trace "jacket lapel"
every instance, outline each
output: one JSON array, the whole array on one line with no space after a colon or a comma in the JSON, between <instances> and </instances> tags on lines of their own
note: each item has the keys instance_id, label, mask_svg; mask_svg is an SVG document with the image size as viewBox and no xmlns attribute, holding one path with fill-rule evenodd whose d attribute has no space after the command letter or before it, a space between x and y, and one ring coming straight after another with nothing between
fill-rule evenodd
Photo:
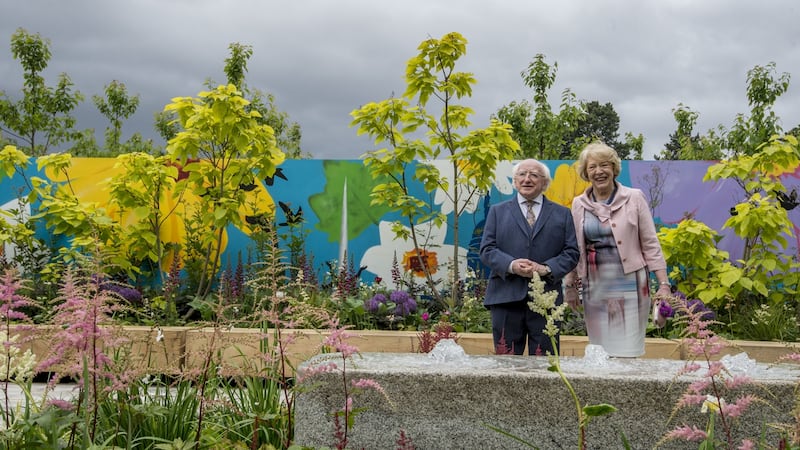
<instances>
[{"instance_id":1,"label":"jacket lapel","mask_svg":"<svg viewBox=\"0 0 800 450\"><path fill-rule=\"evenodd\" d=\"M523 232L527 235L530 234L530 228L528 224L527 220L522 213L521 209L516 197L511 201L509 203L509 207L511 208L510 215Z\"/></svg>"},{"instance_id":2,"label":"jacket lapel","mask_svg":"<svg viewBox=\"0 0 800 450\"><path fill-rule=\"evenodd\" d=\"M542 203L539 214L536 220L531 238L535 238L541 229L548 219L552 209L549 207L551 202L543 196L542 199Z\"/></svg>"}]
</instances>

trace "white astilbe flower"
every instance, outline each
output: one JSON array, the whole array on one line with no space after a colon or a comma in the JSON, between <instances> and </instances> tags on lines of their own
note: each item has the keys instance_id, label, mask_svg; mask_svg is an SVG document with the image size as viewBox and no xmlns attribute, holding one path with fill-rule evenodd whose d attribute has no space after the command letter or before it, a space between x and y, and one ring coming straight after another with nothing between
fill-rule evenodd
<instances>
[{"instance_id":1,"label":"white astilbe flower","mask_svg":"<svg viewBox=\"0 0 800 450\"><path fill-rule=\"evenodd\" d=\"M564 315L568 306L563 303L560 305L556 306L556 302L558 295L557 291L553 290L545 291L545 284L537 273L534 272L533 276L530 282L530 288L529 293L532 300L527 304L531 310L540 314L546 319L546 324L544 329L544 333L551 337L557 335L559 331L558 323L564 319Z\"/></svg>"},{"instance_id":2,"label":"white astilbe flower","mask_svg":"<svg viewBox=\"0 0 800 450\"><path fill-rule=\"evenodd\" d=\"M28 349L22 352L16 343L18 339L18 335L13 335L9 339L4 331L0 333L0 342L4 343L2 353L0 356L0 373L4 376L8 373L8 379L16 381L24 381L32 378L34 374L34 368L36 364L35 355Z\"/></svg>"}]
</instances>

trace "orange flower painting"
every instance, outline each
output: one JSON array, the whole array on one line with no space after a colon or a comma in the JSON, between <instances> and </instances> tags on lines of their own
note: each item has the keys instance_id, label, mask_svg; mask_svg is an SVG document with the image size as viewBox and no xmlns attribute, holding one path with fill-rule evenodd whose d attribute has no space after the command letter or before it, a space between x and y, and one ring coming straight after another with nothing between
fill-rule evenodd
<instances>
[{"instance_id":1,"label":"orange flower painting","mask_svg":"<svg viewBox=\"0 0 800 450\"><path fill-rule=\"evenodd\" d=\"M435 274L438 270L438 261L436 252L430 251L423 249L416 248L405 252L403 258L402 265L406 271L408 271L419 277L424 277L426 266L429 274Z\"/></svg>"}]
</instances>

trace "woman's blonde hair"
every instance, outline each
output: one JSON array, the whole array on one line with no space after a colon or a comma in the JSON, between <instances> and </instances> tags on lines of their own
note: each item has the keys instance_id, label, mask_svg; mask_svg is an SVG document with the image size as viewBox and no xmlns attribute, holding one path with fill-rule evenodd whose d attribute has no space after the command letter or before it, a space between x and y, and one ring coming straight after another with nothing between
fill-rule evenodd
<instances>
[{"instance_id":1,"label":"woman's blonde hair","mask_svg":"<svg viewBox=\"0 0 800 450\"><path fill-rule=\"evenodd\" d=\"M621 172L621 161L616 151L611 147L601 142L594 142L585 146L579 155L578 164L578 172L581 178L585 181L589 181L587 169L588 159L591 158L599 162L611 162L613 166L614 177L616 178Z\"/></svg>"}]
</instances>

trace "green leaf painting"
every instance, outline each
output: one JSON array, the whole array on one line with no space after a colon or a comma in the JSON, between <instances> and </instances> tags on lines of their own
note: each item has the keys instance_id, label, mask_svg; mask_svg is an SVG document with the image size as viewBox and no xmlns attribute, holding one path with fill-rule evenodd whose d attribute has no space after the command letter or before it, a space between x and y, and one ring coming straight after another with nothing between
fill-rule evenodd
<instances>
[{"instance_id":1,"label":"green leaf painting","mask_svg":"<svg viewBox=\"0 0 800 450\"><path fill-rule=\"evenodd\" d=\"M309 199L309 203L314 213L320 219L316 229L327 234L329 242L335 242L339 240L341 228L344 184L346 179L347 185L347 232L350 239L356 237L369 227L378 224L384 214L390 211L388 207L371 205L370 193L375 185L386 180L373 180L367 168L360 162L328 160L323 163L323 171L326 181L323 192L312 195Z\"/></svg>"}]
</instances>

